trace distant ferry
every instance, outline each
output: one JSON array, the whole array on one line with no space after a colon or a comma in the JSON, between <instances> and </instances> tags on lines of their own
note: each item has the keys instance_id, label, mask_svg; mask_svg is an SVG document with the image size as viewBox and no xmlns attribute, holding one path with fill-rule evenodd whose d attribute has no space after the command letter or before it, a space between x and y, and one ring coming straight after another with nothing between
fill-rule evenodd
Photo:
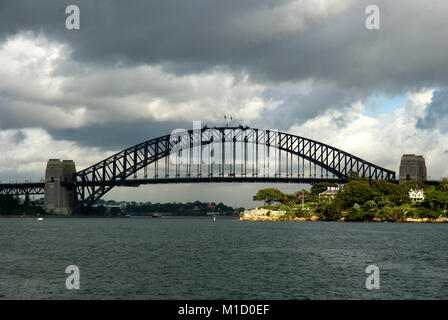
<instances>
[{"instance_id":1,"label":"distant ferry","mask_svg":"<svg viewBox=\"0 0 448 320\"><path fill-rule=\"evenodd\" d=\"M158 218L162 217L162 214L158 213L153 213L152 216L154 218Z\"/></svg>"}]
</instances>

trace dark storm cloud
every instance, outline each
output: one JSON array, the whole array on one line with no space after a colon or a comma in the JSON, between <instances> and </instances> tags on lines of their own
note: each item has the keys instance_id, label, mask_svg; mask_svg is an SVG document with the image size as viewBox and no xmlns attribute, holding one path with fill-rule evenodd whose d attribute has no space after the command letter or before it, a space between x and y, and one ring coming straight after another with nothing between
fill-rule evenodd
<instances>
[{"instance_id":1,"label":"dark storm cloud","mask_svg":"<svg viewBox=\"0 0 448 320\"><path fill-rule=\"evenodd\" d=\"M152 123L146 122L131 123L133 124L119 123L112 123L101 125L86 126L76 129L49 129L48 132L56 139L75 141L83 146L93 147L97 147L104 150L121 150L141 142L155 138L160 136L169 134L176 129L183 129L187 130L192 129L192 123L170 122L156 122Z\"/></svg>"},{"instance_id":2,"label":"dark storm cloud","mask_svg":"<svg viewBox=\"0 0 448 320\"><path fill-rule=\"evenodd\" d=\"M263 125L280 130L286 130L295 124L305 122L306 120L314 118L321 114L323 110L349 110L352 103L362 99L368 98L355 90L349 89L345 90L321 84L314 84L310 92L293 94L287 97L281 105L276 110L266 110L255 124L261 126ZM346 124L343 117L338 120L338 126L342 127Z\"/></svg>"},{"instance_id":3,"label":"dark storm cloud","mask_svg":"<svg viewBox=\"0 0 448 320\"><path fill-rule=\"evenodd\" d=\"M164 1L47 1L6 1L0 1L0 28L2 36L25 30L41 31L60 41L69 43L73 50L73 57L80 61L98 64L166 64L171 72L194 72L219 65L235 70L247 69L254 79L261 81L292 81L310 78L335 81L342 87L355 87L370 91L375 88L387 91L399 91L411 87L447 83L446 16L448 4L442 1L433 1L429 6L418 0L405 1L375 1L381 10L382 29L375 31L367 30L364 25L366 7L372 1L332 1L326 14L320 14L318 5L314 7L303 5L291 8L296 10L292 19L276 14L279 8L286 7L290 1L256 0L221 1L216 0ZM81 31L65 31L65 6L73 3L79 5L81 12ZM303 28L295 26L298 21L303 22ZM337 10L345 3L348 9Z\"/></svg>"},{"instance_id":4,"label":"dark storm cloud","mask_svg":"<svg viewBox=\"0 0 448 320\"><path fill-rule=\"evenodd\" d=\"M280 0L248 0L222 1L218 0L160 1L50 1L0 0L0 41L23 31L31 31L68 45L71 50L71 58L83 65L90 66L99 72L110 69L145 64L163 66L165 71L179 76L205 72L217 67L237 73L245 70L253 83L263 84L267 89L264 95L266 99L276 98L277 87L283 83L293 84L303 80L314 79L316 84L308 93L297 93L292 84L282 95L283 103L274 110L265 110L258 119L249 123L263 127L285 129L296 123L301 123L331 109L348 110L353 102L362 101L379 92L386 92L392 96L423 87L434 86L444 87L448 85L448 44L446 37L448 6L446 1L432 1L430 6L420 0L398 1L375 0L381 10L381 29L374 31L364 28L365 9L372 1L324 1L314 7L307 2L290 7L292 1ZM108 144L119 146L130 143L123 138L130 135L132 142L142 136L146 126L160 128L150 119L144 125L135 120L119 122L115 118L107 124L96 125L92 124L76 129L49 129L54 137L61 139L72 139L84 145L103 145L102 137L115 137ZM148 90L140 83L127 80L122 82L121 91L110 84L122 81L116 77L108 82L89 83L88 87L98 95L112 96L118 92L124 96L135 90L137 94ZM109 111L113 102L94 99L95 95L88 91L81 84L66 82L64 90L85 94L78 104L87 106L89 110ZM70 4L79 5L81 12L81 29L77 31L65 30L65 8ZM35 118L28 118L4 112L0 128L36 126ZM58 65L55 75L74 73L73 65ZM434 119L429 115L418 123L421 127L428 126ZM67 109L64 101L54 100L53 105ZM122 127L128 134L118 134L115 127ZM330 3L329 7L323 10L326 3ZM74 106L79 101L70 101Z\"/></svg>"},{"instance_id":5,"label":"dark storm cloud","mask_svg":"<svg viewBox=\"0 0 448 320\"><path fill-rule=\"evenodd\" d=\"M41 31L60 41L68 42L74 50L73 54L75 58L84 62L105 63L114 63L118 61L129 64L170 62L170 61L205 64L216 62L219 57L226 59L232 57L231 51L236 49L226 45L231 45L226 25L233 15L250 11L260 6L266 5L272 1L247 1L231 2L214 0L200 1L196 0L184 1L165 0L161 1L134 1L130 3L122 1L56 1L46 0L38 1L0 1L0 28L3 36L26 30ZM71 33L65 29L65 7L70 4L77 4L81 9L81 30Z\"/></svg>"},{"instance_id":6,"label":"dark storm cloud","mask_svg":"<svg viewBox=\"0 0 448 320\"><path fill-rule=\"evenodd\" d=\"M434 91L431 103L427 107L427 111L424 118L419 118L417 122L417 127L423 129L433 129L438 128L443 131L448 131L448 126L447 122L448 116L448 89L442 89Z\"/></svg>"}]
</instances>

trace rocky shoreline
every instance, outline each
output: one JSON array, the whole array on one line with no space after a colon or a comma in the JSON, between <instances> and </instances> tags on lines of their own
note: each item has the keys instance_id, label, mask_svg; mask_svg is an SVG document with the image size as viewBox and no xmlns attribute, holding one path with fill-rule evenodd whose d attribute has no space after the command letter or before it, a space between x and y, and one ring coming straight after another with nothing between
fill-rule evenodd
<instances>
[{"instance_id":1,"label":"rocky shoreline","mask_svg":"<svg viewBox=\"0 0 448 320\"><path fill-rule=\"evenodd\" d=\"M280 211L272 210L261 208L250 210L245 210L240 216L240 221L326 221L319 216L311 213L308 217L290 217L286 215L286 211ZM417 223L448 223L448 217L428 218L402 218L392 221L375 217L372 221L362 221L365 222L378 222ZM348 222L351 220L346 220L345 217L340 218L342 219L336 220L342 222Z\"/></svg>"}]
</instances>

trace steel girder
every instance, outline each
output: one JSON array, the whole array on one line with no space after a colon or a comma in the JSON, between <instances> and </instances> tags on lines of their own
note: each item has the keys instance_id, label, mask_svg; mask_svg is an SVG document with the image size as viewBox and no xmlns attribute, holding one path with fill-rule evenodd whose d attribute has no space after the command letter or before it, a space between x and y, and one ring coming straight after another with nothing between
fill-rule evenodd
<instances>
[{"instance_id":1,"label":"steel girder","mask_svg":"<svg viewBox=\"0 0 448 320\"><path fill-rule=\"evenodd\" d=\"M33 183L29 182L31 183L10 183L0 184L0 194L5 195L31 195L44 194L44 183Z\"/></svg>"}]
</instances>

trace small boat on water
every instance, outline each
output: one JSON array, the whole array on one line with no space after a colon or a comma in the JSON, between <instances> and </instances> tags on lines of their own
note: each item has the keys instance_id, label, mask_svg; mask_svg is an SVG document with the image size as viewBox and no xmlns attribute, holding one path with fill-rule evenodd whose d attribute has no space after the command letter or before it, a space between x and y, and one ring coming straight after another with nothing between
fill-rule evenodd
<instances>
[{"instance_id":1,"label":"small boat on water","mask_svg":"<svg viewBox=\"0 0 448 320\"><path fill-rule=\"evenodd\" d=\"M152 218L158 218L162 217L162 214L155 212L157 213L153 213L152 216Z\"/></svg>"},{"instance_id":2,"label":"small boat on water","mask_svg":"<svg viewBox=\"0 0 448 320\"><path fill-rule=\"evenodd\" d=\"M214 215L213 219L214 217L214 221L216 221L216 217Z\"/></svg>"},{"instance_id":3,"label":"small boat on water","mask_svg":"<svg viewBox=\"0 0 448 320\"><path fill-rule=\"evenodd\" d=\"M42 221L45 219L41 217L39 217L38 216L37 221Z\"/></svg>"}]
</instances>

